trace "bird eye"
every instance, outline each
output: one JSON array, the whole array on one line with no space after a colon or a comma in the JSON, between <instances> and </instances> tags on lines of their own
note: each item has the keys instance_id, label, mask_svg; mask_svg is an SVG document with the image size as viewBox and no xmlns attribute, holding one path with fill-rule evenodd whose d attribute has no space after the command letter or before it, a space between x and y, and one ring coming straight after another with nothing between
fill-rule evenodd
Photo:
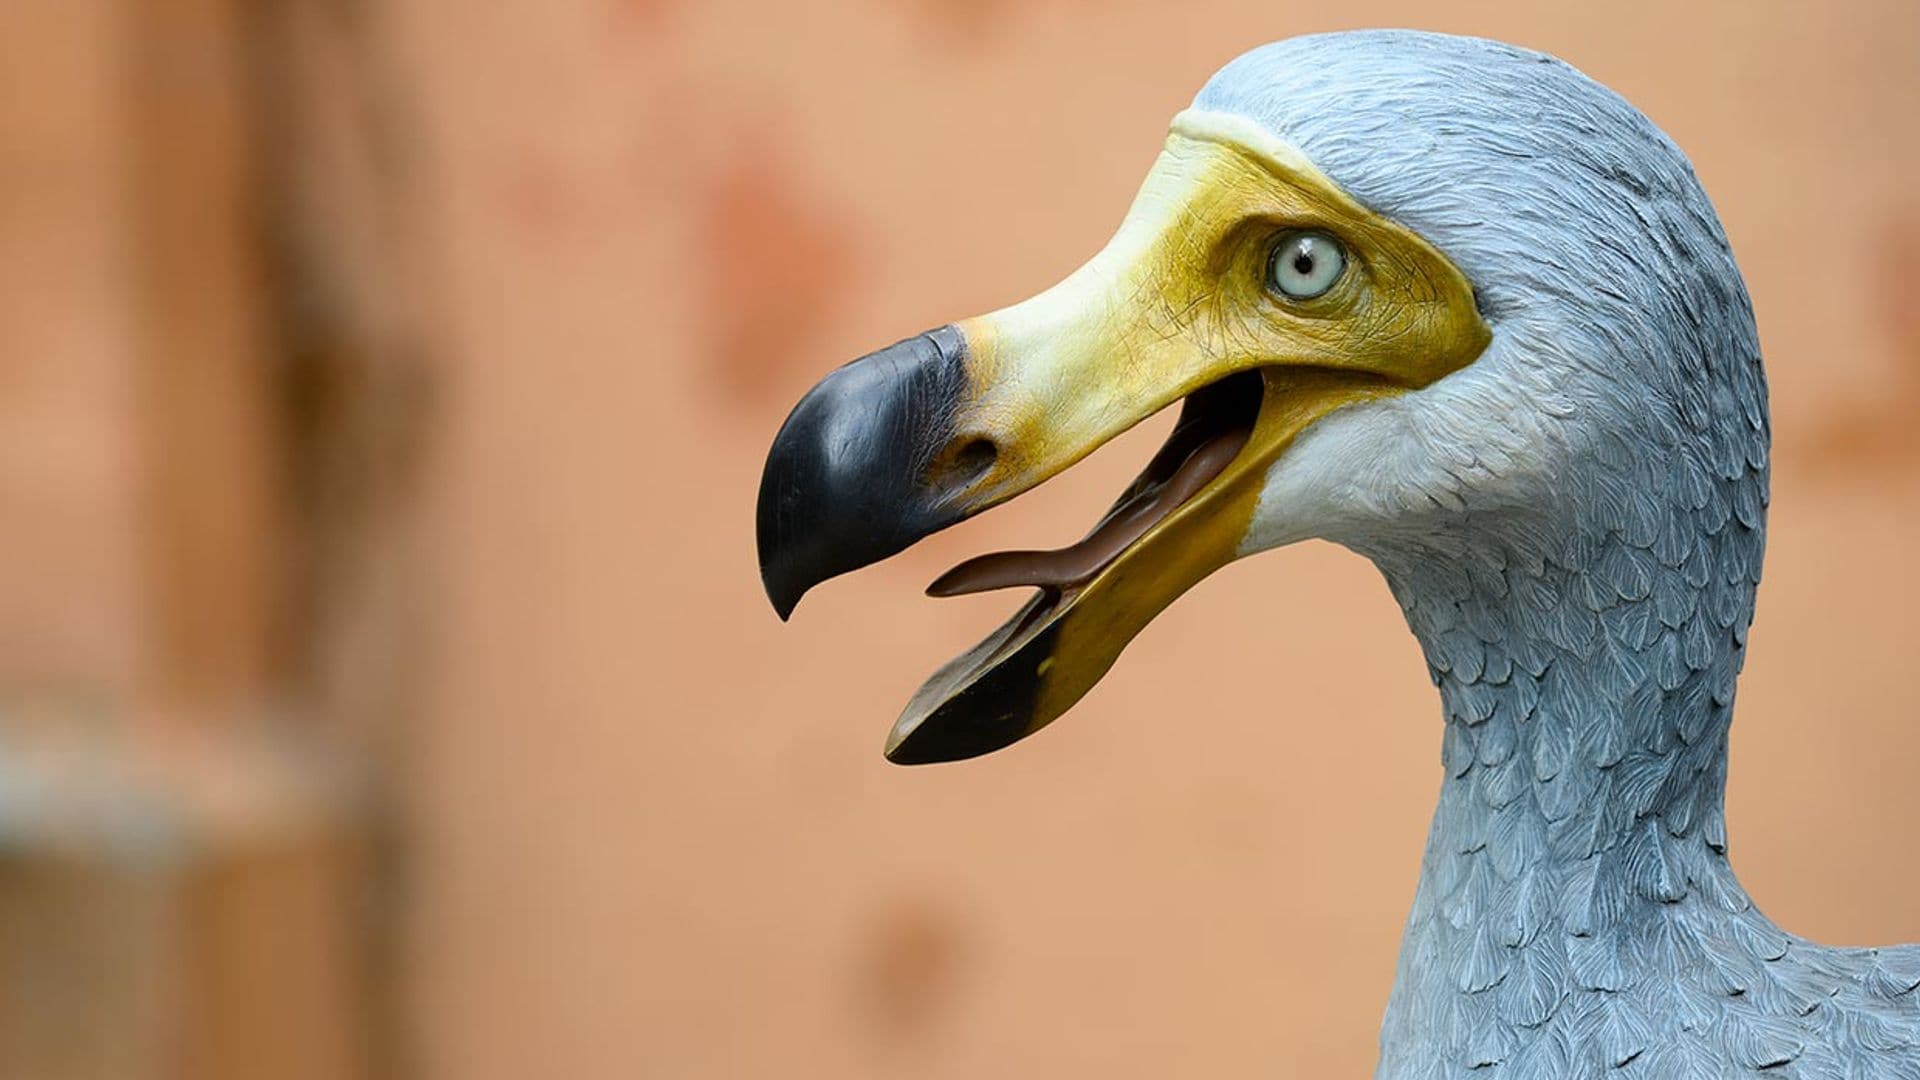
<instances>
[{"instance_id":1,"label":"bird eye","mask_svg":"<svg viewBox=\"0 0 1920 1080\"><path fill-rule=\"evenodd\" d=\"M1344 249L1333 237L1321 232L1299 232L1286 235L1274 247L1267 269L1267 286L1289 299L1308 300L1324 294L1338 281L1346 265Z\"/></svg>"}]
</instances>

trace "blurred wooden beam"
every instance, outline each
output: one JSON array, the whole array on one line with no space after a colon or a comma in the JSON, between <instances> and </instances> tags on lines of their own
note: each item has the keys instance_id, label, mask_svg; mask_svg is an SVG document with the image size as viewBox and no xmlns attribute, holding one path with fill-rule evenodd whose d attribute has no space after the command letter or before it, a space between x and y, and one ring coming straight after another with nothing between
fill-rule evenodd
<instances>
[{"instance_id":1,"label":"blurred wooden beam","mask_svg":"<svg viewBox=\"0 0 1920 1080\"><path fill-rule=\"evenodd\" d=\"M150 697L170 704L203 705L258 701L268 693L282 640L281 510L273 493L280 460L272 433L272 363L262 314L266 309L246 26L238 0L128 0L132 199L140 338L138 394Z\"/></svg>"},{"instance_id":2,"label":"blurred wooden beam","mask_svg":"<svg viewBox=\"0 0 1920 1080\"><path fill-rule=\"evenodd\" d=\"M156 742L76 723L72 716L45 713L0 735L0 984L0 1076L55 1080L343 1080L368 1075L359 990L367 977L365 952L354 938L367 898L359 801L345 771L308 743L224 733Z\"/></svg>"},{"instance_id":3,"label":"blurred wooden beam","mask_svg":"<svg viewBox=\"0 0 1920 1080\"><path fill-rule=\"evenodd\" d=\"M374 883L392 879L374 764L398 727L410 650L405 513L421 391L410 353L404 232L395 227L390 156L381 153L367 79L381 36L330 0L11 0L0 5L0 519L0 821L0 1076L44 1080L350 1080L383 1074L393 1031ZM265 716L264 704L299 702L293 716Z\"/></svg>"}]
</instances>

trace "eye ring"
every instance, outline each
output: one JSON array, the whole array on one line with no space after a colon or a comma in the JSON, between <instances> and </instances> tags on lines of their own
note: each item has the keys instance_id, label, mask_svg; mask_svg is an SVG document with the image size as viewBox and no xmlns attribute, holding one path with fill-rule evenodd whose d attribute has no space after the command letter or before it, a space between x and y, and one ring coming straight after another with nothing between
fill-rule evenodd
<instances>
[{"instance_id":1,"label":"eye ring","mask_svg":"<svg viewBox=\"0 0 1920 1080\"><path fill-rule=\"evenodd\" d=\"M1301 230L1283 234L1274 244L1266 264L1265 286L1286 300L1301 301L1314 299L1327 293L1343 276L1348 261L1345 249L1335 237L1320 230Z\"/></svg>"}]
</instances>

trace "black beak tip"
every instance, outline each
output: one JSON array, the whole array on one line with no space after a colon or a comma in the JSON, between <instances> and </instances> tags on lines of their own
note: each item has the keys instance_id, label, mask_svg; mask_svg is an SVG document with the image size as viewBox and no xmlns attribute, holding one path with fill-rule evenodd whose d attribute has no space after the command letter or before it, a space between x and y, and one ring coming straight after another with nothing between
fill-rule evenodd
<instances>
[{"instance_id":1,"label":"black beak tip","mask_svg":"<svg viewBox=\"0 0 1920 1080\"><path fill-rule=\"evenodd\" d=\"M890 764L906 766L943 763L956 759L918 754L914 741L909 741L888 749L883 754Z\"/></svg>"},{"instance_id":2,"label":"black beak tip","mask_svg":"<svg viewBox=\"0 0 1920 1080\"><path fill-rule=\"evenodd\" d=\"M797 604L818 578L811 578L797 564L792 544L782 537L769 493L763 488L759 510L757 529L761 582L769 601L782 622L788 621Z\"/></svg>"},{"instance_id":3,"label":"black beak tip","mask_svg":"<svg viewBox=\"0 0 1920 1080\"><path fill-rule=\"evenodd\" d=\"M911 733L898 743L887 747L883 754L889 763L906 766L947 763L963 760L988 752L984 749L970 753L963 751L948 740L929 737L916 737L916 733Z\"/></svg>"},{"instance_id":4,"label":"black beak tip","mask_svg":"<svg viewBox=\"0 0 1920 1080\"><path fill-rule=\"evenodd\" d=\"M978 726L964 722L931 723L922 725L887 747L885 757L890 763L898 765L921 765L957 762L986 755L1009 746L1027 734L1025 722L1012 718L1000 723Z\"/></svg>"},{"instance_id":5,"label":"black beak tip","mask_svg":"<svg viewBox=\"0 0 1920 1080\"><path fill-rule=\"evenodd\" d=\"M776 613L785 621L811 586L892 555L963 516L927 478L930 461L951 440L953 412L965 389L964 339L954 327L944 327L890 346L832 372L802 397L775 436L762 475L755 518L761 580Z\"/></svg>"},{"instance_id":6,"label":"black beak tip","mask_svg":"<svg viewBox=\"0 0 1920 1080\"><path fill-rule=\"evenodd\" d=\"M806 590L804 586L796 587L781 580L763 565L761 573L762 583L768 598L776 614L782 622L788 622L796 606Z\"/></svg>"},{"instance_id":7,"label":"black beak tip","mask_svg":"<svg viewBox=\"0 0 1920 1080\"><path fill-rule=\"evenodd\" d=\"M1050 626L1006 660L993 665L959 691L921 715L916 705L909 705L909 714L897 723L884 752L893 764L914 765L953 762L982 756L1005 748L1033 733L1043 723L1035 723L1040 683L1035 673L1036 657L1050 656L1057 640L1057 628Z\"/></svg>"},{"instance_id":8,"label":"black beak tip","mask_svg":"<svg viewBox=\"0 0 1920 1080\"><path fill-rule=\"evenodd\" d=\"M816 407L811 395L784 425L765 464L756 510L756 536L761 582L769 600L781 620L786 622L804 594L815 584L837 571L833 564L831 493L820 489L827 487Z\"/></svg>"},{"instance_id":9,"label":"black beak tip","mask_svg":"<svg viewBox=\"0 0 1920 1080\"><path fill-rule=\"evenodd\" d=\"M1002 678L989 678L989 686L948 701L919 723L887 740L887 760L896 765L940 765L949 761L963 761L1012 746L1033 732L1033 690L1028 687L995 686L995 682L1007 682Z\"/></svg>"}]
</instances>

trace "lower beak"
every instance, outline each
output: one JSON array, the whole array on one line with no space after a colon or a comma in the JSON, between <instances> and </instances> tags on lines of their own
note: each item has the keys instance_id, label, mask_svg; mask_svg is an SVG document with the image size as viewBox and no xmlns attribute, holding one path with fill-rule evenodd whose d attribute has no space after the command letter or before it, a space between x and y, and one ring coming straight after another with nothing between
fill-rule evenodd
<instances>
[{"instance_id":1,"label":"lower beak","mask_svg":"<svg viewBox=\"0 0 1920 1080\"><path fill-rule=\"evenodd\" d=\"M1074 705L1103 677L1134 637L1168 605L1208 575L1239 556L1269 466L1309 424L1335 409L1393 391L1391 386L1348 373L1272 369L1237 372L1188 396L1168 442L1084 541L1057 552L1007 552L965 562L931 584L930 594L949 595L1017 585L1037 585L1040 591L991 637L941 668L912 699L888 736L886 755L895 763L912 764L963 759L996 750L1040 729Z\"/></svg>"}]
</instances>

